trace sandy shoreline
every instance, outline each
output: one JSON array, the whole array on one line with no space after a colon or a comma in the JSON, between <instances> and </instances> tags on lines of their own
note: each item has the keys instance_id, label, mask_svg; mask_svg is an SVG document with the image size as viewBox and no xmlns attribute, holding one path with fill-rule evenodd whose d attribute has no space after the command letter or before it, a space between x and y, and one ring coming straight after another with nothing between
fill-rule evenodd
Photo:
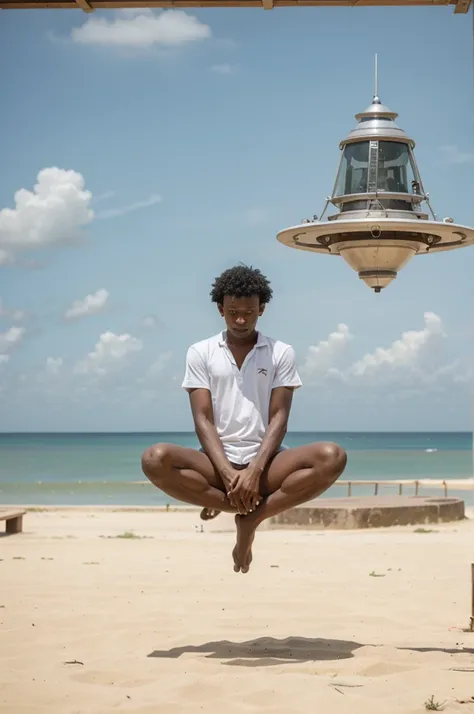
<instances>
[{"instance_id":1,"label":"sandy shoreline","mask_svg":"<svg viewBox=\"0 0 474 714\"><path fill-rule=\"evenodd\" d=\"M316 710L339 714L413 714L424 712L426 700L446 701L445 711L474 711L474 705L457 703L474 695L474 633L463 632L470 616L470 564L474 559L474 522L471 512L465 521L428 527L421 534L413 527L351 532L264 529L257 535L252 570L248 575L233 574L231 557L234 535L232 518L224 515L202 527L195 509L92 507L41 507L26 514L23 534L0 538L0 711L4 714L106 714L110 712L244 714L263 711L272 714L305 714Z\"/></svg>"}]
</instances>

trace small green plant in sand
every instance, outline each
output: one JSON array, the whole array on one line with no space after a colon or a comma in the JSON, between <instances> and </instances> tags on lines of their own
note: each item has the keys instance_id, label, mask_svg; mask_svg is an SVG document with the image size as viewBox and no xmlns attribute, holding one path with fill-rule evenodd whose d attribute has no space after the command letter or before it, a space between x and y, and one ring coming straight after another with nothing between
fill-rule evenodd
<instances>
[{"instance_id":1,"label":"small green plant in sand","mask_svg":"<svg viewBox=\"0 0 474 714\"><path fill-rule=\"evenodd\" d=\"M436 533L439 531L431 529L426 529L421 527L414 530L414 533L420 533L425 534L432 533Z\"/></svg>"},{"instance_id":2,"label":"small green plant in sand","mask_svg":"<svg viewBox=\"0 0 474 714\"><path fill-rule=\"evenodd\" d=\"M125 532L116 536L117 538L126 539L138 539L142 537L138 535L131 531L125 531Z\"/></svg>"},{"instance_id":3,"label":"small green plant in sand","mask_svg":"<svg viewBox=\"0 0 474 714\"><path fill-rule=\"evenodd\" d=\"M444 708L444 702L438 702L434 700L434 695L432 695L425 703L425 709L427 710L442 711Z\"/></svg>"},{"instance_id":4,"label":"small green plant in sand","mask_svg":"<svg viewBox=\"0 0 474 714\"><path fill-rule=\"evenodd\" d=\"M125 532L113 536L109 535L110 536L100 535L99 538L116 539L148 539L153 538L153 536L141 535L136 534L132 531L125 531Z\"/></svg>"}]
</instances>

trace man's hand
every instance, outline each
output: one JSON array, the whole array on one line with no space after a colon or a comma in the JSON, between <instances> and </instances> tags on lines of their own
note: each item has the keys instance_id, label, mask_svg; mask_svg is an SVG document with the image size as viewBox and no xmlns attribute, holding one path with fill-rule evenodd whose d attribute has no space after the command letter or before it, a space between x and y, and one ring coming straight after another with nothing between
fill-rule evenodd
<instances>
[{"instance_id":1,"label":"man's hand","mask_svg":"<svg viewBox=\"0 0 474 714\"><path fill-rule=\"evenodd\" d=\"M235 507L240 514L247 514L256 509L262 499L259 493L260 473L254 470L251 464L241 471L234 471L235 476L232 481L231 489L228 493L228 497L231 505Z\"/></svg>"},{"instance_id":2,"label":"man's hand","mask_svg":"<svg viewBox=\"0 0 474 714\"><path fill-rule=\"evenodd\" d=\"M237 481L240 474L240 472L236 470L229 466L220 474L225 487L226 493L230 501L230 494L232 491L234 485ZM231 501L231 505L235 506L234 505Z\"/></svg>"}]
</instances>

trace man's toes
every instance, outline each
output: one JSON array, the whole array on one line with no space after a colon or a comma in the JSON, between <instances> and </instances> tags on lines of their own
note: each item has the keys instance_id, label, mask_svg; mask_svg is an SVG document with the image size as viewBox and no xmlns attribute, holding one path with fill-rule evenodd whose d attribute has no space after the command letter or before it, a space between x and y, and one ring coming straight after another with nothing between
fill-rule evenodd
<instances>
[{"instance_id":1,"label":"man's toes","mask_svg":"<svg viewBox=\"0 0 474 714\"><path fill-rule=\"evenodd\" d=\"M200 514L200 518L205 521L207 521L215 518L220 512L219 510L210 508L203 508Z\"/></svg>"},{"instance_id":2,"label":"man's toes","mask_svg":"<svg viewBox=\"0 0 474 714\"><path fill-rule=\"evenodd\" d=\"M232 554L234 562L234 572L239 572L240 570L240 566L238 558L237 545L233 550Z\"/></svg>"},{"instance_id":3,"label":"man's toes","mask_svg":"<svg viewBox=\"0 0 474 714\"><path fill-rule=\"evenodd\" d=\"M244 566L241 567L241 572L244 573L248 573L249 571L252 560L252 553L253 552L249 551L246 557Z\"/></svg>"}]
</instances>

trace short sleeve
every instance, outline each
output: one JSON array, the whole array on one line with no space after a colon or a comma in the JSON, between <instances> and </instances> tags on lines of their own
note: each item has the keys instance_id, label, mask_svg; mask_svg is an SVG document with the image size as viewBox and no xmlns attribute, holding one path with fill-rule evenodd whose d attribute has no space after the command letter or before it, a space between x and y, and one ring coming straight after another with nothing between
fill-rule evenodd
<instances>
[{"instance_id":1,"label":"short sleeve","mask_svg":"<svg viewBox=\"0 0 474 714\"><path fill-rule=\"evenodd\" d=\"M195 348L191 346L187 351L185 373L184 379L182 383L182 387L187 390L192 389L202 388L210 390L210 385L209 374L203 358Z\"/></svg>"},{"instance_id":2,"label":"short sleeve","mask_svg":"<svg viewBox=\"0 0 474 714\"><path fill-rule=\"evenodd\" d=\"M272 389L279 387L289 387L298 388L302 386L302 382L298 373L296 366L296 355L294 349L290 346L288 346L281 356L277 365L273 382Z\"/></svg>"}]
</instances>

